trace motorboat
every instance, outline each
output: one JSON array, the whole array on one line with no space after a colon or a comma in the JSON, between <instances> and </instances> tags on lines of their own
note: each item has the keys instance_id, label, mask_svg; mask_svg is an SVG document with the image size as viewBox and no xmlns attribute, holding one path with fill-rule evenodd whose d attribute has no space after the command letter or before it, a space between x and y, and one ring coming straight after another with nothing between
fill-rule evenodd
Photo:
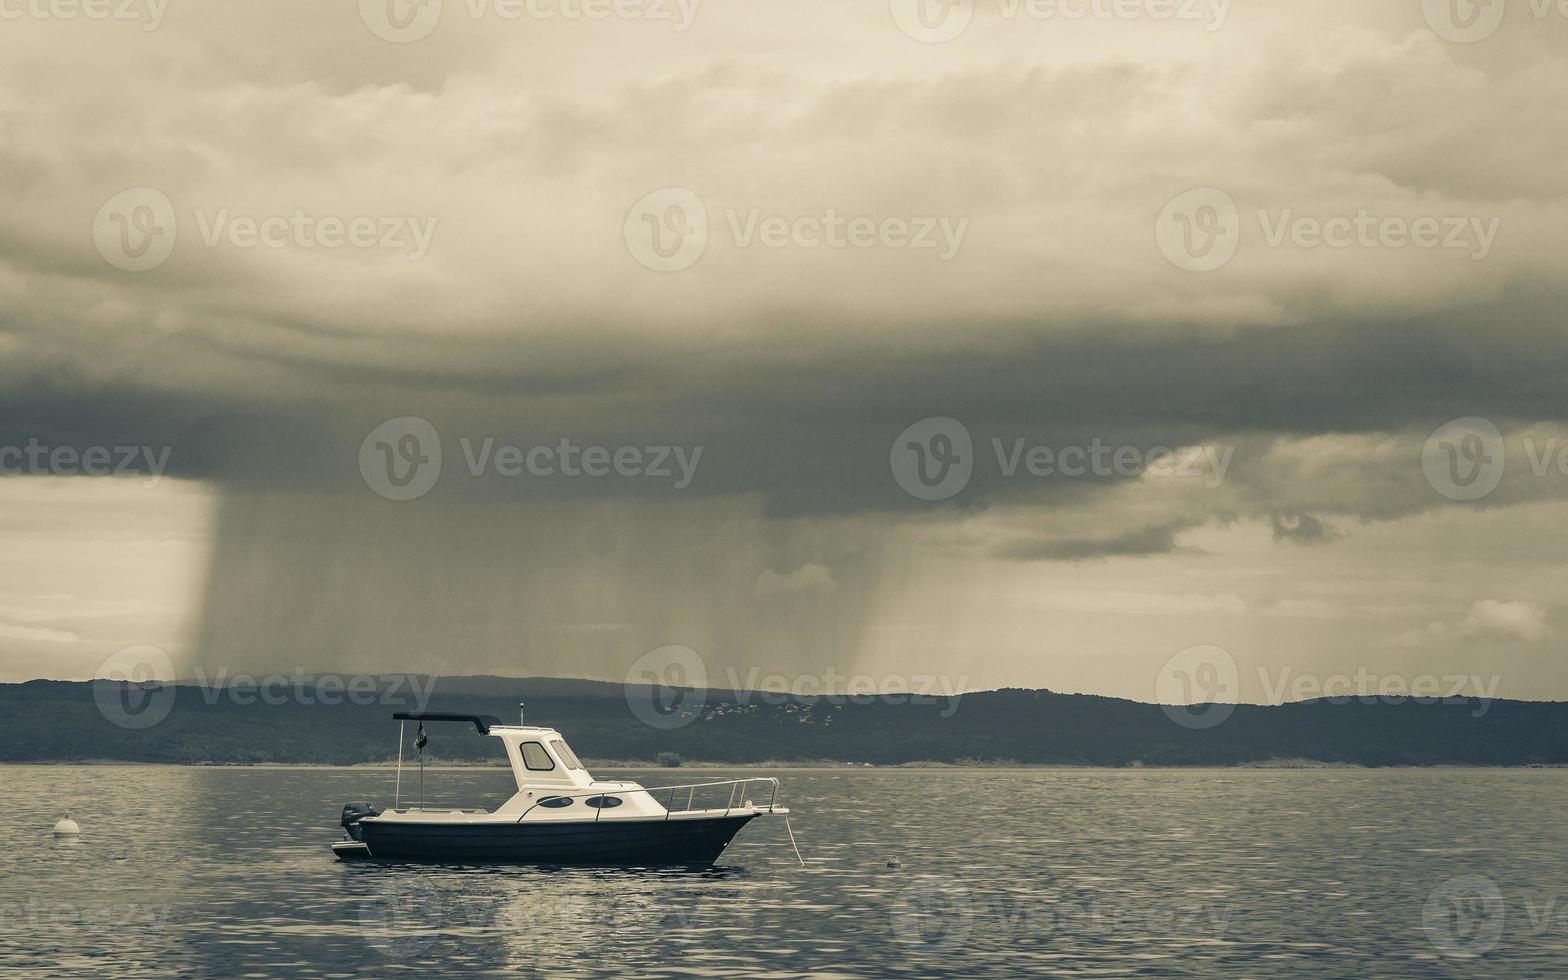
<instances>
[{"instance_id":1,"label":"motorboat","mask_svg":"<svg viewBox=\"0 0 1568 980\"><path fill-rule=\"evenodd\" d=\"M595 780L555 728L503 724L495 716L425 712L402 712L392 715L400 724L398 775L393 806L383 810L365 802L344 805L340 822L346 837L331 846L338 858L435 862L693 866L711 865L745 824L762 815L787 815L788 809L776 805L778 779L758 777L648 788L635 782ZM426 722L469 722L482 734L500 739L515 779L516 793L494 810L430 808L423 803L423 754ZM404 736L409 721L419 724L414 743L420 754L420 805L401 805Z\"/></svg>"}]
</instances>

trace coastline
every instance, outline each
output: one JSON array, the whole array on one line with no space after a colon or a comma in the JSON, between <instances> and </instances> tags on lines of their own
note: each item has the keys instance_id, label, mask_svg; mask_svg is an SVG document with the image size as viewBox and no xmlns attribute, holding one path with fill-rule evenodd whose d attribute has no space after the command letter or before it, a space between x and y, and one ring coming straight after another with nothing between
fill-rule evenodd
<instances>
[{"instance_id":1,"label":"coastline","mask_svg":"<svg viewBox=\"0 0 1568 980\"><path fill-rule=\"evenodd\" d=\"M888 765L837 762L826 760L774 761L755 763L689 762L676 767L664 766L649 760L588 760L583 761L590 770L680 773L684 771L704 772L746 770L835 772L894 771L927 772L945 770L969 772L980 771L1223 771L1246 770L1284 771L1305 770L1568 770L1568 764L1474 765L1443 763L1428 765L1372 765L1308 760L1269 760L1248 763L1183 765L1133 763L1123 766L1063 763L1031 764L1012 762L976 762L954 763L922 761ZM273 770L345 770L396 771L396 761L341 764L313 763L151 762L107 759L99 760L46 760L0 761L0 768L43 767L197 768L204 769ZM456 772L490 770L500 773L511 772L505 764L476 762L427 765L423 768L430 772ZM405 761L403 769L416 768Z\"/></svg>"}]
</instances>

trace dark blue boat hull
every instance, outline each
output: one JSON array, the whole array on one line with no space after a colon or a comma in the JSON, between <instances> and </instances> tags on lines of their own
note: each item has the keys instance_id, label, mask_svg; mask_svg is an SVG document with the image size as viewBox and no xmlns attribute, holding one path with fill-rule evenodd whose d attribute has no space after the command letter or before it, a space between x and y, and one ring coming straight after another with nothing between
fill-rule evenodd
<instances>
[{"instance_id":1,"label":"dark blue boat hull","mask_svg":"<svg viewBox=\"0 0 1568 980\"><path fill-rule=\"evenodd\" d=\"M756 813L699 819L665 820L635 820L466 824L422 824L369 820L355 824L356 837L364 841L372 858L447 863L505 863L646 866L710 866L734 837Z\"/></svg>"}]
</instances>

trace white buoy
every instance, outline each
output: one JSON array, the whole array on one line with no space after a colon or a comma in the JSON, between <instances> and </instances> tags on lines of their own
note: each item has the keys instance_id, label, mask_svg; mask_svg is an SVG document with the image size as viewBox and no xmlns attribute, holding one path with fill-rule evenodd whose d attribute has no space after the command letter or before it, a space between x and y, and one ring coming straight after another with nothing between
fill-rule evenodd
<instances>
[{"instance_id":1,"label":"white buoy","mask_svg":"<svg viewBox=\"0 0 1568 980\"><path fill-rule=\"evenodd\" d=\"M53 828L53 833L55 837L76 836L80 835L80 827L71 817L68 811L64 816Z\"/></svg>"}]
</instances>

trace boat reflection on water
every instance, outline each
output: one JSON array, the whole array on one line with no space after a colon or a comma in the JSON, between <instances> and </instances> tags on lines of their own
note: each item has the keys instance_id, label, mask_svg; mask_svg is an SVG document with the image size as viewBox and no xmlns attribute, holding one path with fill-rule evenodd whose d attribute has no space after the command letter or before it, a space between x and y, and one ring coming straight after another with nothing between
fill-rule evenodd
<instances>
[{"instance_id":1,"label":"boat reflection on water","mask_svg":"<svg viewBox=\"0 0 1568 980\"><path fill-rule=\"evenodd\" d=\"M733 867L690 869L543 867L441 867L409 863L354 862L343 885L357 896L358 926L367 944L388 960L404 963L433 959L448 963L471 959L490 968L541 969L631 941L663 942L678 948L683 940L697 941L707 930L737 928L736 916L755 915L769 904L759 893L778 891L780 884Z\"/></svg>"}]
</instances>

